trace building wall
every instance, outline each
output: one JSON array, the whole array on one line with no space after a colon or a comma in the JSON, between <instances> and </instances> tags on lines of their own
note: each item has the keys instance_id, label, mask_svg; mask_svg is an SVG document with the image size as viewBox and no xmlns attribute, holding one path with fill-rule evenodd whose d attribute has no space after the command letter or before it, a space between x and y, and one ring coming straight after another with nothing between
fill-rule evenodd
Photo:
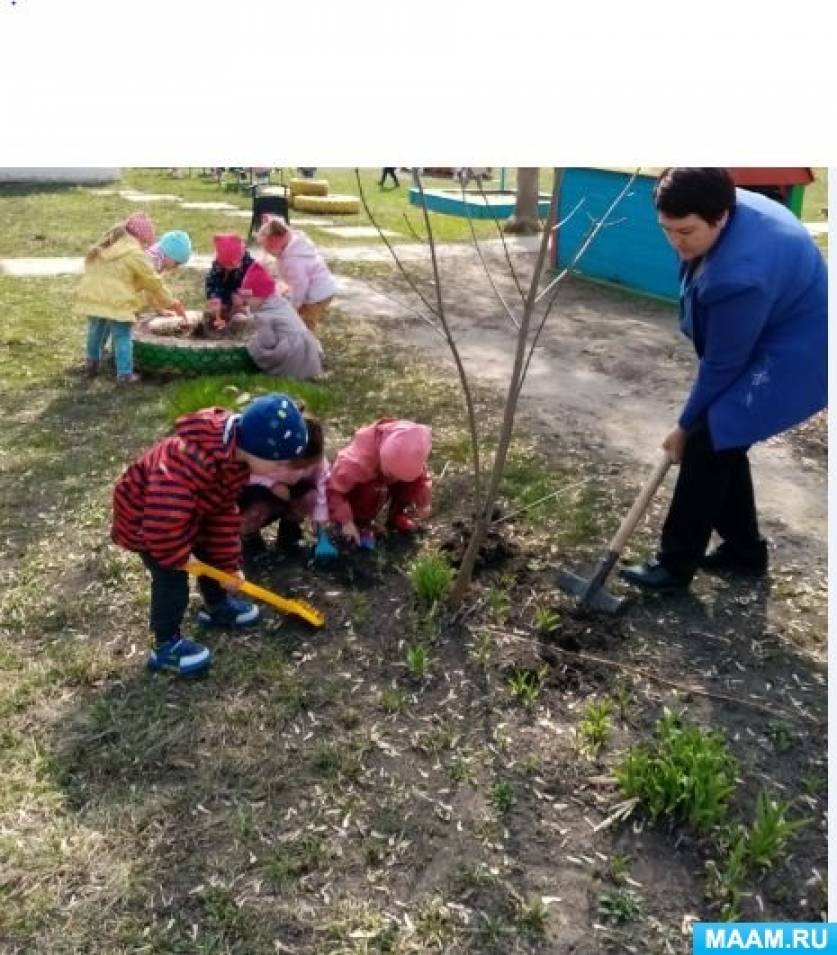
<instances>
[{"instance_id":1,"label":"building wall","mask_svg":"<svg viewBox=\"0 0 837 955\"><path fill-rule=\"evenodd\" d=\"M34 183L38 184L53 183L81 184L100 183L110 183L119 179L121 172L120 168L98 167L40 167L22 168L0 167L0 183Z\"/></svg>"},{"instance_id":2,"label":"building wall","mask_svg":"<svg viewBox=\"0 0 837 955\"><path fill-rule=\"evenodd\" d=\"M678 257L665 238L657 222L652 197L655 177L639 176L610 218L613 224L602 229L574 268L584 276L670 299L678 298ZM557 245L557 265L562 268L570 263L597 220L601 218L631 177L623 172L589 168L571 168L566 170L561 188L559 222L563 220L581 200L583 204L568 221L560 227Z\"/></svg>"}]
</instances>

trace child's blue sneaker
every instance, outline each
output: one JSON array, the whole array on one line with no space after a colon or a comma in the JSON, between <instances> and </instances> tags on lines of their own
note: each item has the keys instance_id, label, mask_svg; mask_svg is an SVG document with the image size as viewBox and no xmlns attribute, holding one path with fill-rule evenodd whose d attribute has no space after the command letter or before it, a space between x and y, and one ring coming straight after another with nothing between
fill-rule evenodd
<instances>
[{"instance_id":1,"label":"child's blue sneaker","mask_svg":"<svg viewBox=\"0 0 837 955\"><path fill-rule=\"evenodd\" d=\"M217 627L226 628L247 626L255 622L259 616L259 611L256 605L247 601L228 595L224 602L211 608L205 608L197 613L197 622L204 627Z\"/></svg>"},{"instance_id":2,"label":"child's blue sneaker","mask_svg":"<svg viewBox=\"0 0 837 955\"><path fill-rule=\"evenodd\" d=\"M178 635L171 640L158 644L152 649L146 662L147 668L155 672L167 670L182 676L198 675L208 669L212 663L212 655L208 648L200 644L184 638Z\"/></svg>"}]
</instances>

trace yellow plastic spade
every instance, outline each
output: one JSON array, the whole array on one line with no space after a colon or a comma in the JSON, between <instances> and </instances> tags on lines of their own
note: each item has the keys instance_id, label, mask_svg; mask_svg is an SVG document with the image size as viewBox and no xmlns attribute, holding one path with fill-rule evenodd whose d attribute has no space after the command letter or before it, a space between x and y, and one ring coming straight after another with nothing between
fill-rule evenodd
<instances>
[{"instance_id":1,"label":"yellow plastic spade","mask_svg":"<svg viewBox=\"0 0 837 955\"><path fill-rule=\"evenodd\" d=\"M284 598L263 587L247 582L243 582L235 575L221 570L198 560L190 559L182 569L195 576L207 576L224 585L237 585L237 591L265 603L286 614L296 615L316 627L322 627L326 617L305 600Z\"/></svg>"}]
</instances>

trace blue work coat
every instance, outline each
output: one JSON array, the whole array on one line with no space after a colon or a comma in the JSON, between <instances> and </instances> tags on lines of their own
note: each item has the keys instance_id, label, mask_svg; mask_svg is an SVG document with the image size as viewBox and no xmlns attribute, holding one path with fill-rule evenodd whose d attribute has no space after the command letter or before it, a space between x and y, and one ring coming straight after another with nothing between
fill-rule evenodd
<instances>
[{"instance_id":1,"label":"blue work coat","mask_svg":"<svg viewBox=\"0 0 837 955\"><path fill-rule=\"evenodd\" d=\"M720 235L696 269L684 262L681 266L680 328L692 341L700 361L698 373L678 421L688 431L705 416L715 450L746 446L777 434L803 421L827 406L827 272L824 257L798 219L777 201L737 188L737 205Z\"/></svg>"}]
</instances>

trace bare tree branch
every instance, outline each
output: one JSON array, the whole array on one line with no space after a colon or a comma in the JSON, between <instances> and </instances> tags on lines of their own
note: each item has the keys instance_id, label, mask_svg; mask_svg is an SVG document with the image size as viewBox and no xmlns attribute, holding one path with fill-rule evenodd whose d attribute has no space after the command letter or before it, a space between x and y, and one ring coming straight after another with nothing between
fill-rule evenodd
<instances>
[{"instance_id":1,"label":"bare tree branch","mask_svg":"<svg viewBox=\"0 0 837 955\"><path fill-rule=\"evenodd\" d=\"M501 242L509 270L518 292L521 301L521 305L525 305L525 293L521 285L518 274L512 262L505 235L499 219L493 219ZM487 202L484 191L482 180L478 178L478 187L483 198Z\"/></svg>"},{"instance_id":2,"label":"bare tree branch","mask_svg":"<svg viewBox=\"0 0 837 955\"><path fill-rule=\"evenodd\" d=\"M593 228L577 251L571 262L537 297L538 302L547 296L549 292L563 280L567 273L573 269L606 222L610 214L619 204L630 189L639 174L639 168L637 168L631 177L600 219L596 222Z\"/></svg>"},{"instance_id":3,"label":"bare tree branch","mask_svg":"<svg viewBox=\"0 0 837 955\"><path fill-rule=\"evenodd\" d=\"M409 231L413 236L413 237L424 245L427 245L427 238L419 235L405 212L401 214Z\"/></svg>"},{"instance_id":4,"label":"bare tree branch","mask_svg":"<svg viewBox=\"0 0 837 955\"><path fill-rule=\"evenodd\" d=\"M460 605L470 585L478 552L487 531L493 506L505 468L507 455L512 436L518 397L520 392L519 379L523 366L530 324L534 310L539 280L546 260L550 229L543 229L538 257L527 294L517 338L516 352L507 395L499 438L487 489L477 512L474 526L449 596L449 603L454 610ZM556 219L559 178L555 176L548 219L550 223Z\"/></svg>"},{"instance_id":5,"label":"bare tree branch","mask_svg":"<svg viewBox=\"0 0 837 955\"><path fill-rule=\"evenodd\" d=\"M383 298L391 302L397 306L413 313L419 320L428 325L431 330L445 341L445 335L439 325L419 310L406 302L391 295L383 291L367 279L361 276L346 276L364 284L373 292Z\"/></svg>"},{"instance_id":6,"label":"bare tree branch","mask_svg":"<svg viewBox=\"0 0 837 955\"><path fill-rule=\"evenodd\" d=\"M395 263L405 280L430 313L439 317L431 304L425 297L412 277L405 268L393 246L387 239L369 207L363 188L358 168L354 168L361 202L368 217L392 256Z\"/></svg>"},{"instance_id":7,"label":"bare tree branch","mask_svg":"<svg viewBox=\"0 0 837 955\"><path fill-rule=\"evenodd\" d=\"M511 308L505 300L496 283L486 262L475 231L472 218L468 209L466 200L464 180L460 182L461 188L463 205L466 211L466 216L471 233L472 241L487 277L496 296L514 327L519 330L520 325ZM519 291L522 291L507 253L507 257L516 283ZM480 180L480 190L482 193L482 185Z\"/></svg>"},{"instance_id":8,"label":"bare tree branch","mask_svg":"<svg viewBox=\"0 0 837 955\"><path fill-rule=\"evenodd\" d=\"M773 702L759 702L743 696L733 696L706 689L695 684L687 684L676 682L647 669L638 667L605 657L563 648L557 644L529 637L519 631L511 632L492 627L481 626L480 629L500 635L508 639L529 644L538 648L545 659L556 654L589 663L614 668L646 680L663 684L687 695L697 695L730 704L749 708L776 717L780 717L788 720L820 724L820 720L805 713L778 708Z\"/></svg>"},{"instance_id":9,"label":"bare tree branch","mask_svg":"<svg viewBox=\"0 0 837 955\"><path fill-rule=\"evenodd\" d=\"M479 439L479 433L477 428L476 415L468 379L460 354L449 325L443 304L441 282L434 238L421 177L414 173L414 177L421 200L421 207L428 237L437 299L437 314L455 362L462 386L466 404L472 448L472 456L474 472L474 498L475 510L479 507L482 485Z\"/></svg>"},{"instance_id":10,"label":"bare tree branch","mask_svg":"<svg viewBox=\"0 0 837 955\"><path fill-rule=\"evenodd\" d=\"M554 290L552 295L547 304L530 346L520 381L520 389L522 390L535 348L548 318L555 301L562 282L573 269L599 233L608 223L608 218L629 191L640 170L637 168L627 183L607 209L604 214L595 224L593 228L575 254L569 265L562 270L559 274L536 299L538 303L550 290Z\"/></svg>"}]
</instances>

